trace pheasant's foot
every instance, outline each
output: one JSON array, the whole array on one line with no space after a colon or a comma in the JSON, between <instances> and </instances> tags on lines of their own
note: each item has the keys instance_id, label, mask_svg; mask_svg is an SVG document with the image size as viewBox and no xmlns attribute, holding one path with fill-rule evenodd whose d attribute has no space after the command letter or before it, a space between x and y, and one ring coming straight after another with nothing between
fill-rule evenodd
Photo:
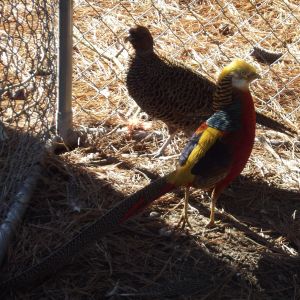
<instances>
[{"instance_id":1,"label":"pheasant's foot","mask_svg":"<svg viewBox=\"0 0 300 300\"><path fill-rule=\"evenodd\" d=\"M192 230L192 227L188 219L188 210L189 204L188 202L190 193L190 189L189 187L185 187L184 207L183 208L180 219L177 225L177 227L181 227L183 229L185 228L185 224L187 224Z\"/></svg>"},{"instance_id":2,"label":"pheasant's foot","mask_svg":"<svg viewBox=\"0 0 300 300\"><path fill-rule=\"evenodd\" d=\"M176 226L177 228L180 227L182 229L184 229L186 224L191 228L189 229L193 229L191 224L190 223L188 219L188 216L183 213L182 214L178 223Z\"/></svg>"},{"instance_id":3,"label":"pheasant's foot","mask_svg":"<svg viewBox=\"0 0 300 300\"><path fill-rule=\"evenodd\" d=\"M221 221L217 221L211 220L204 226L207 228L213 228L217 226L220 222Z\"/></svg>"}]
</instances>

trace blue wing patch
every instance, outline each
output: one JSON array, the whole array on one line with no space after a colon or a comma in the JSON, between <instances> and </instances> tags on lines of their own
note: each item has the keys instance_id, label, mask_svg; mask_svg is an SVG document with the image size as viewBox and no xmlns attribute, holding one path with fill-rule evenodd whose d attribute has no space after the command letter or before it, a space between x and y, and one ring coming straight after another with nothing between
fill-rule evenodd
<instances>
[{"instance_id":1,"label":"blue wing patch","mask_svg":"<svg viewBox=\"0 0 300 300\"><path fill-rule=\"evenodd\" d=\"M206 122L209 127L212 127L218 129L222 131L235 131L239 129L241 124L241 102L239 101L235 101L234 103L228 106L222 110L220 110L213 114Z\"/></svg>"},{"instance_id":2,"label":"blue wing patch","mask_svg":"<svg viewBox=\"0 0 300 300\"><path fill-rule=\"evenodd\" d=\"M241 101L234 101L234 103L228 106L222 110L216 112L206 121L206 125L210 127L215 128L222 131L227 132L238 130L240 128L241 120ZM179 166L183 166L187 160L189 156L195 147L198 143L203 131L199 131L197 130L186 145L181 154L179 158ZM221 152L226 150L219 146L215 149L221 149ZM194 171L197 172L197 168L201 166L199 164ZM211 152L216 155L221 153L217 153Z\"/></svg>"}]
</instances>

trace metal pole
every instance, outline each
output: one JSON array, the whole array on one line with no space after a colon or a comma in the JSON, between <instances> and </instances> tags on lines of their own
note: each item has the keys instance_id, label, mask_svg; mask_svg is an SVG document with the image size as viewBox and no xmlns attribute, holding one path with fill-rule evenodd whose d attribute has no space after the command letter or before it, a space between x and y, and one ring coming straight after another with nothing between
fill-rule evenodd
<instances>
[{"instance_id":1,"label":"metal pole","mask_svg":"<svg viewBox=\"0 0 300 300\"><path fill-rule=\"evenodd\" d=\"M58 95L56 119L56 125L57 135L59 135L67 145L73 144L72 135L74 138L72 120L72 53L73 17L73 0L59 0L59 44L58 67Z\"/></svg>"},{"instance_id":2,"label":"metal pole","mask_svg":"<svg viewBox=\"0 0 300 300\"><path fill-rule=\"evenodd\" d=\"M0 226L0 267L3 262L7 252L9 245L15 234L18 227L23 219L31 198L33 192L39 177L42 172L42 168L41 163L44 158L45 150L39 143L33 147L33 153L38 153L38 157L36 162L29 175L26 179L22 184L17 193L14 197L11 205L7 214L5 218Z\"/></svg>"}]
</instances>

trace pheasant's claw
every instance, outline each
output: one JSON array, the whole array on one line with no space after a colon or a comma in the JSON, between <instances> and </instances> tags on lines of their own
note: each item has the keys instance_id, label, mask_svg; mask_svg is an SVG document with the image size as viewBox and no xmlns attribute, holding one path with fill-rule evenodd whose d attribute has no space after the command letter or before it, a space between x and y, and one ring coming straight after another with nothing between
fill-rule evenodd
<instances>
[{"instance_id":1,"label":"pheasant's claw","mask_svg":"<svg viewBox=\"0 0 300 300\"><path fill-rule=\"evenodd\" d=\"M221 221L217 221L211 220L204 226L207 228L213 228L217 226L220 222Z\"/></svg>"},{"instance_id":2,"label":"pheasant's claw","mask_svg":"<svg viewBox=\"0 0 300 300\"><path fill-rule=\"evenodd\" d=\"M191 228L189 229L193 229L193 228L188 219L188 216L183 213L182 214L178 223L176 226L178 228L179 226L182 230L183 229L185 228L185 224L186 224Z\"/></svg>"}]
</instances>

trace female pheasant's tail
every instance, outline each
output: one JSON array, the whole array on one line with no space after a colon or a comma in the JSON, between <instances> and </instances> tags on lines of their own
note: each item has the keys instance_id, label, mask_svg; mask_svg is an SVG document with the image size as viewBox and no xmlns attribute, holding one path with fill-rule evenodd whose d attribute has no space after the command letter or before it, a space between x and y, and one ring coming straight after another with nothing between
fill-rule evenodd
<instances>
[{"instance_id":1,"label":"female pheasant's tail","mask_svg":"<svg viewBox=\"0 0 300 300\"><path fill-rule=\"evenodd\" d=\"M290 126L288 126L273 119L261 113L257 112L256 113L256 123L257 123L273 130L279 132L283 133L291 137L298 133L297 132L295 129Z\"/></svg>"},{"instance_id":2,"label":"female pheasant's tail","mask_svg":"<svg viewBox=\"0 0 300 300\"><path fill-rule=\"evenodd\" d=\"M125 199L114 207L98 220L83 230L71 240L50 254L39 263L22 272L14 277L0 283L0 294L19 289L25 289L42 282L48 277L54 274L65 265L72 260L74 256L80 253L87 248L93 243L99 240L108 234L116 230L125 222L129 219L135 216L141 212L154 201L163 195L175 189L176 186L168 182L168 175L158 179Z\"/></svg>"}]
</instances>

